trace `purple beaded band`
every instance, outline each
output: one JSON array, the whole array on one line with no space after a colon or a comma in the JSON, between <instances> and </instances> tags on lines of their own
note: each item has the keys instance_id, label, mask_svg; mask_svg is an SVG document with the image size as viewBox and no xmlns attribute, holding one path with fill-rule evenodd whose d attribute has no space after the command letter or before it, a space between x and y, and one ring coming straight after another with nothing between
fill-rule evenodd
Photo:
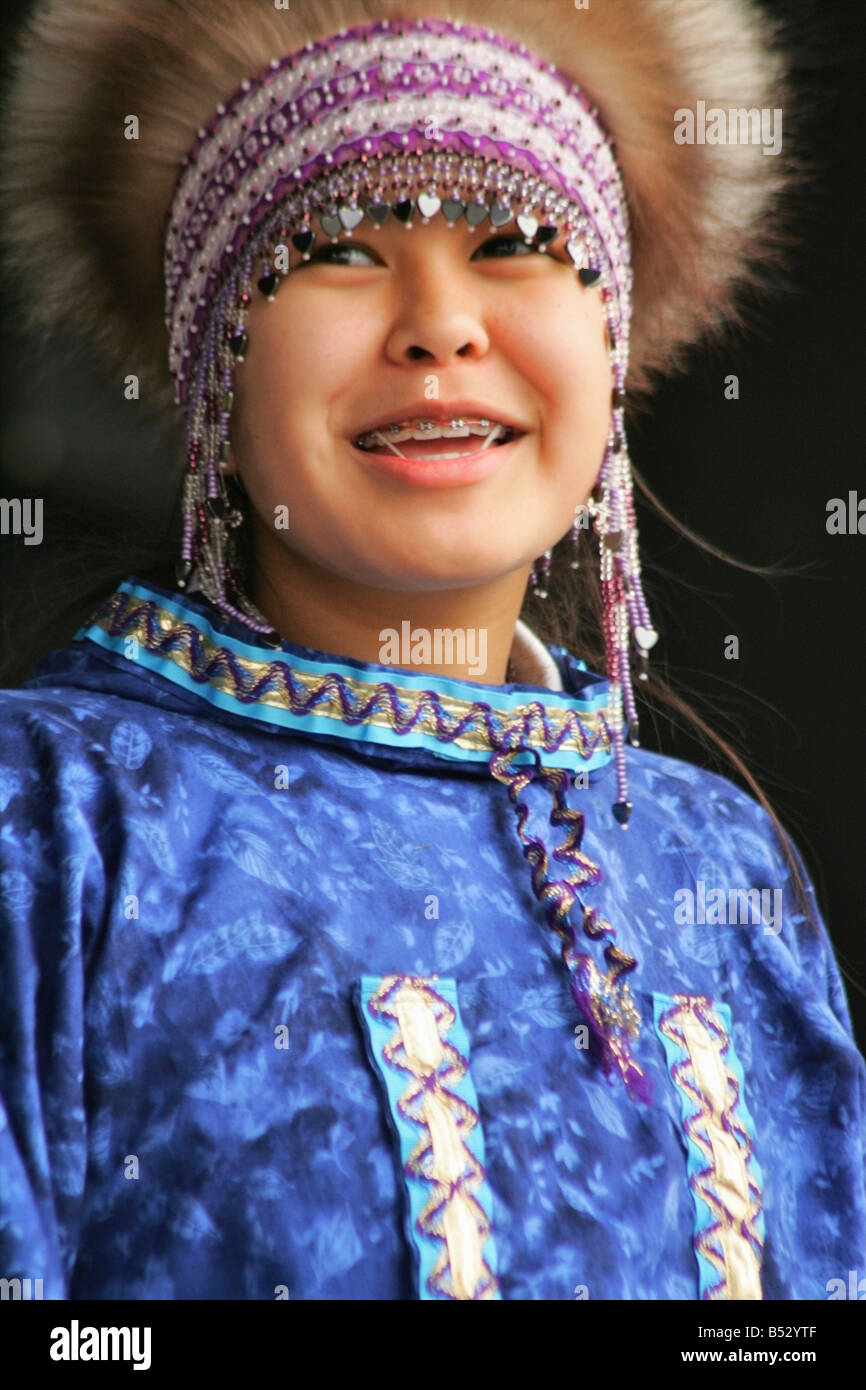
<instances>
[{"instance_id":1,"label":"purple beaded band","mask_svg":"<svg viewBox=\"0 0 866 1390\"><path fill-rule=\"evenodd\" d=\"M310 184L348 163L430 152L494 160L549 190L550 219L588 251L590 264L604 273L611 290L611 318L624 377L631 312L632 278L627 207L621 177L607 137L586 94L525 47L487 30L436 18L396 24L385 20L352 28L272 62L266 72L246 81L199 136L182 169L169 215L166 236L166 320L170 335L170 365L179 405L188 399L206 329L220 289L265 219L279 206L283 230L307 227L317 201L308 197Z\"/></svg>"}]
</instances>

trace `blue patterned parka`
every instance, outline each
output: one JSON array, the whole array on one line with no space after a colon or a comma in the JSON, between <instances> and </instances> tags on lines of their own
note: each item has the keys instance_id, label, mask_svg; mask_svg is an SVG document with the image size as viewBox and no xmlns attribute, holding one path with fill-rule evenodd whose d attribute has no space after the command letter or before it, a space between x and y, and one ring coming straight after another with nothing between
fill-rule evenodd
<instances>
[{"instance_id":1,"label":"blue patterned parka","mask_svg":"<svg viewBox=\"0 0 866 1390\"><path fill-rule=\"evenodd\" d=\"M28 1280L50 1299L822 1299L866 1266L863 1060L854 1044L844 988L818 909L802 914L773 823L757 803L719 775L638 747L626 749L633 816L625 833L610 813L616 793L603 679L517 623L512 659L519 681L491 686L362 662L284 642L269 648L205 601L132 578L109 597L67 648L47 655L25 685L0 696L0 1276Z\"/></svg>"}]
</instances>

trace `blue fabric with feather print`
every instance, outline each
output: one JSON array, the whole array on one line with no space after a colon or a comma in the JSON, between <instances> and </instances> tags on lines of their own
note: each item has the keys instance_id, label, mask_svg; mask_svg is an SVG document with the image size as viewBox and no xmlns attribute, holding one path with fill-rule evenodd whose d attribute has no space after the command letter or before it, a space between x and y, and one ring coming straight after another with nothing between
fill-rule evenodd
<instances>
[{"instance_id":1,"label":"blue fabric with feather print","mask_svg":"<svg viewBox=\"0 0 866 1390\"><path fill-rule=\"evenodd\" d=\"M653 993L705 995L730 1008L731 1034L745 1081L763 1187L763 1297L823 1300L829 1281L866 1268L864 1116L866 1069L853 1041L843 984L824 928L815 934L798 913L790 876L766 812L723 777L643 749L627 748L632 821L625 834L610 815L616 782L609 761L569 796L586 817L583 849L604 871L591 896L639 966L630 979L643 1024L634 1054L654 1086L651 1104L635 1104L580 1043L567 974L531 882L508 795L481 760L378 739L372 722L360 738L279 726L262 714L263 696L231 710L207 697L225 670L183 685L118 642L111 649L87 633L44 660L25 686L0 695L0 1273L43 1279L46 1299L273 1299L285 1287L292 1299L417 1299L419 1287L403 1224L403 1175L382 1087L367 1053L353 998L362 977L401 974L454 979L480 1117L500 1292L504 1300L568 1299L584 1284L590 1299L694 1299L701 1293L679 1096L653 1023ZM680 925L674 894L704 886L780 889L784 908L778 932L756 925ZM541 704L597 699L600 679L554 648L566 695L525 688ZM155 602L176 603L188 623L249 642L202 600L146 585ZM524 791L532 829L552 851L564 834L549 825L550 795L535 782ZM496 699L496 689L439 680L449 697ZM394 670L339 659L360 678L395 679ZM294 647L325 674L334 657Z\"/></svg>"}]
</instances>

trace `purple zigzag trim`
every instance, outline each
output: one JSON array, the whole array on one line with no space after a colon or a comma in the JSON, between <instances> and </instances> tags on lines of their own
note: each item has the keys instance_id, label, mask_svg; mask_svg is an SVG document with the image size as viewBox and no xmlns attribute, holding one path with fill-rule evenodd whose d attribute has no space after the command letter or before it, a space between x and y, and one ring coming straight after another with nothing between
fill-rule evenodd
<instances>
[{"instance_id":1,"label":"purple zigzag trim","mask_svg":"<svg viewBox=\"0 0 866 1390\"><path fill-rule=\"evenodd\" d=\"M147 635L144 645L149 652L163 657L180 648L189 652L189 675L200 684L208 684L216 675L228 673L234 685L233 695L242 703L253 704L268 690L280 690L295 715L313 713L316 705L336 694L339 701L341 721L351 726L365 723L378 707L390 714L389 725L398 735L409 734L430 710L435 720L435 738L451 743L480 722L485 729L490 747L497 747L501 741L502 714L497 719L491 706L483 701L474 702L465 716L450 725L435 690L421 690L413 712L405 718L398 687L387 681L377 683L368 698L353 696L340 673L328 672L311 692L295 680L287 658L269 663L263 675L252 680L232 652L220 646L208 657L204 644L210 645L193 623L177 621L166 632L160 628L156 614L168 615L154 600L133 600L120 590L99 606L90 623L102 627L114 638L144 619ZM527 705L525 713L510 726L512 732L520 731L520 742L530 738L549 753L555 752L574 734L585 759L611 735L603 715L599 714L599 728L594 738L575 710L565 709L562 719L552 726L542 703L534 701ZM539 740L538 725L544 730Z\"/></svg>"},{"instance_id":2,"label":"purple zigzag trim","mask_svg":"<svg viewBox=\"0 0 866 1390\"><path fill-rule=\"evenodd\" d=\"M728 1208L713 1179L717 1176L715 1157L706 1161L705 1167L689 1175L689 1188L709 1207L703 1184L711 1182L716 1200L735 1230L750 1246L757 1259L763 1254L763 1244L755 1226L763 1205L763 1195L750 1166L754 1148L750 1134L739 1117L740 1085L727 1060L732 1040L714 1014L710 1003L702 999L694 999L692 1005L695 1015L717 1042L725 1067L728 1101L720 1117L722 1127L733 1137L744 1154L744 1168L753 1211L739 1221ZM683 1006L677 1003L661 1013L659 1020L659 1028L672 1038L686 1055L670 1067L670 1074L675 1084L692 1099L697 1108L695 1115L683 1118L682 1125L688 1140L698 1148L694 1135L699 1129L712 1151L708 1122L710 1117L707 1099L699 1089L685 1035L678 1018ZM711 1249L725 1270L717 1281L704 1290L704 1299L711 1300L727 1291L728 1275L725 1265L725 1254L718 1241L718 1234L724 1227L716 1218L704 1232L695 1234L696 1248L707 1258L707 1251Z\"/></svg>"},{"instance_id":3,"label":"purple zigzag trim","mask_svg":"<svg viewBox=\"0 0 866 1390\"><path fill-rule=\"evenodd\" d=\"M505 735L489 762L491 775L505 785L517 819L517 831L525 858L532 868L532 888L542 905L549 925L563 942L562 957L568 971L572 995L588 1025L592 1042L608 1076L616 1066L631 1098L649 1103L652 1098L651 1083L634 1060L624 1027L611 1018L603 1022L597 995L597 969L591 956L578 951L578 934L568 915L575 903L582 914L584 931L590 938L609 937L603 954L610 971L600 980L620 1009L631 1001L628 988L619 978L637 968L638 961L616 948L614 930L595 909L585 908L578 890L598 884L602 878L601 868L580 851L586 817L568 807L565 797L567 778L562 770L544 768L536 751L532 749L535 766L519 769L509 765L516 750L510 735ZM548 879L549 856L543 840L525 830L530 808L518 795L537 775L555 798L549 823L571 827L565 842L553 850L553 859L577 865L567 879Z\"/></svg>"}]
</instances>

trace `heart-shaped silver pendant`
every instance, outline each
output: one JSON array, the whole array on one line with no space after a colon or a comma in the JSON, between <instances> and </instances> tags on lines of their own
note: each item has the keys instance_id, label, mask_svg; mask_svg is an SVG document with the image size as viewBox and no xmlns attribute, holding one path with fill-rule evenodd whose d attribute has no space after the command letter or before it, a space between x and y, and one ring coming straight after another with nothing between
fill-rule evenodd
<instances>
[{"instance_id":1,"label":"heart-shaped silver pendant","mask_svg":"<svg viewBox=\"0 0 866 1390\"><path fill-rule=\"evenodd\" d=\"M581 241L571 238L566 243L566 249L574 264L579 267L583 264L586 258L586 249L584 245Z\"/></svg>"},{"instance_id":2,"label":"heart-shaped silver pendant","mask_svg":"<svg viewBox=\"0 0 866 1390\"><path fill-rule=\"evenodd\" d=\"M513 213L511 207L494 202L490 209L490 221L493 227L498 228L505 225L513 219Z\"/></svg>"},{"instance_id":3,"label":"heart-shaped silver pendant","mask_svg":"<svg viewBox=\"0 0 866 1390\"><path fill-rule=\"evenodd\" d=\"M379 227L383 226L391 212L388 204L382 203L369 204L366 210L367 215L374 224Z\"/></svg>"},{"instance_id":4,"label":"heart-shaped silver pendant","mask_svg":"<svg viewBox=\"0 0 866 1390\"><path fill-rule=\"evenodd\" d=\"M488 207L484 204L473 203L466 206L466 219L471 227L476 228L484 222L488 215Z\"/></svg>"},{"instance_id":5,"label":"heart-shaped silver pendant","mask_svg":"<svg viewBox=\"0 0 866 1390\"><path fill-rule=\"evenodd\" d=\"M339 219L343 227L346 231L352 231L362 222L364 214L361 209L347 207L339 208L338 215Z\"/></svg>"},{"instance_id":6,"label":"heart-shaped silver pendant","mask_svg":"<svg viewBox=\"0 0 866 1390\"><path fill-rule=\"evenodd\" d=\"M659 635L655 630L645 628L641 626L635 626L633 635L639 647L643 650L650 650L655 646L659 639Z\"/></svg>"},{"instance_id":7,"label":"heart-shaped silver pendant","mask_svg":"<svg viewBox=\"0 0 866 1390\"><path fill-rule=\"evenodd\" d=\"M531 241L538 229L539 224L537 219L532 215L521 214L516 218L517 226L522 234L527 241Z\"/></svg>"},{"instance_id":8,"label":"heart-shaped silver pendant","mask_svg":"<svg viewBox=\"0 0 866 1390\"><path fill-rule=\"evenodd\" d=\"M539 227L536 237L537 243L541 246L547 246L558 237L558 228L551 224L546 224Z\"/></svg>"},{"instance_id":9,"label":"heart-shaped silver pendant","mask_svg":"<svg viewBox=\"0 0 866 1390\"><path fill-rule=\"evenodd\" d=\"M312 230L308 229L293 234L291 239L293 244L305 257L312 247L316 239L315 234Z\"/></svg>"},{"instance_id":10,"label":"heart-shaped silver pendant","mask_svg":"<svg viewBox=\"0 0 866 1390\"><path fill-rule=\"evenodd\" d=\"M422 193L417 197L417 207L419 212L424 219L432 218L440 209L442 205L441 200L438 196Z\"/></svg>"},{"instance_id":11,"label":"heart-shaped silver pendant","mask_svg":"<svg viewBox=\"0 0 866 1390\"><path fill-rule=\"evenodd\" d=\"M337 239L342 229L342 224L338 216L330 214L324 214L320 219L322 228L326 235L333 239Z\"/></svg>"},{"instance_id":12,"label":"heart-shaped silver pendant","mask_svg":"<svg viewBox=\"0 0 866 1390\"><path fill-rule=\"evenodd\" d=\"M405 225L411 222L412 215L414 210L414 203L412 199L401 199L393 205L392 211L395 217Z\"/></svg>"},{"instance_id":13,"label":"heart-shaped silver pendant","mask_svg":"<svg viewBox=\"0 0 866 1390\"><path fill-rule=\"evenodd\" d=\"M452 225L456 223L464 213L464 204L458 200L450 199L445 199L442 204L442 212L447 221Z\"/></svg>"}]
</instances>

